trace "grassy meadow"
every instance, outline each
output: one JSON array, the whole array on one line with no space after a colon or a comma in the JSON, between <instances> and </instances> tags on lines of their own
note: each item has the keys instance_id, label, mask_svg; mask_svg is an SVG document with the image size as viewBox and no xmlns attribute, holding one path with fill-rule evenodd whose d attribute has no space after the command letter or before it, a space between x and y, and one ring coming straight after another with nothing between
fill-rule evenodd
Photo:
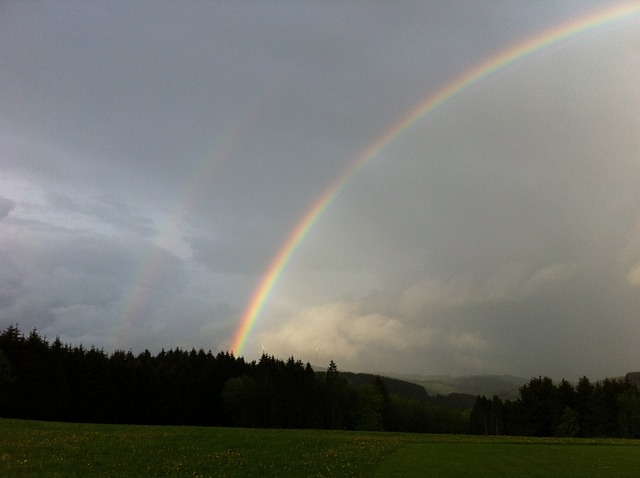
<instances>
[{"instance_id":1,"label":"grassy meadow","mask_svg":"<svg viewBox=\"0 0 640 478\"><path fill-rule=\"evenodd\" d=\"M312 477L492 476L617 476L637 476L640 465L640 441L612 439L544 439L509 437L490 437L306 430L282 430L77 424L0 419L0 477L23 476L28 477L75 476L126 477L155 476L188 477Z\"/></svg>"}]
</instances>

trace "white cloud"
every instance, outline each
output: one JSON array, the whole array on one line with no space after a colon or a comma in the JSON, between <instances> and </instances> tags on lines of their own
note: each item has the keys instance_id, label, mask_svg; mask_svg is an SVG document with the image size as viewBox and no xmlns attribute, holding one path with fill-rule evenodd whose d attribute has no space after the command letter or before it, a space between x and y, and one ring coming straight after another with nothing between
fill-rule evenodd
<instances>
[{"instance_id":1,"label":"white cloud","mask_svg":"<svg viewBox=\"0 0 640 478\"><path fill-rule=\"evenodd\" d=\"M525 265L518 263L512 263L501 269L496 273L481 281L468 274L458 274L448 280L437 278L429 278L412 285L403 292L400 301L401 310L408 316L417 316L433 307L458 308L471 307L480 305L523 300L551 290L567 280L575 273L577 266L573 264L554 264L541 268L532 274Z\"/></svg>"},{"instance_id":2,"label":"white cloud","mask_svg":"<svg viewBox=\"0 0 640 478\"><path fill-rule=\"evenodd\" d=\"M631 285L633 286L640 287L640 262L638 262L628 273L626 277L627 282Z\"/></svg>"},{"instance_id":3,"label":"white cloud","mask_svg":"<svg viewBox=\"0 0 640 478\"><path fill-rule=\"evenodd\" d=\"M411 330L399 320L380 313L367 312L362 301L343 299L306 308L290 315L284 323L271 327L260 334L259 340L267 346L270 352L311 358L310 354L317 346L325 354L340 359L354 359L366 349L370 353L377 349L386 349L401 350L429 342L432 338L432 331L427 328L420 330Z\"/></svg>"},{"instance_id":4,"label":"white cloud","mask_svg":"<svg viewBox=\"0 0 640 478\"><path fill-rule=\"evenodd\" d=\"M373 308L367 299L341 299L290 312L283 320L270 322L266 329L256 335L247 352L248 356L256 356L260 345L264 345L268 353L283 357L291 355L318 365L326 364L332 358L343 369L356 371L397 372L421 371L426 374L432 373L444 364L448 364L450 372L460 372L467 366L476 370L495 370L500 368L485 357L491 341L483 336L481 332L465 330L461 324L438 320L411 321L402 316L392 317ZM378 305L382 310L391 306L378 301Z\"/></svg>"}]
</instances>

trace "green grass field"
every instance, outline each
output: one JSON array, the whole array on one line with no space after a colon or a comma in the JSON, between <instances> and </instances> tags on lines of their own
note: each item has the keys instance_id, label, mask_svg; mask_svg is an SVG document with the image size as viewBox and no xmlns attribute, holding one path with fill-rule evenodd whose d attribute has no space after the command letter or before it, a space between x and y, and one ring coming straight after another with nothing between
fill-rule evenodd
<instances>
[{"instance_id":1,"label":"green grass field","mask_svg":"<svg viewBox=\"0 0 640 478\"><path fill-rule=\"evenodd\" d=\"M610 477L637 476L640 469L640 440L594 440L518 438L304 430L265 430L183 427L166 427L71 424L0 419L0 476L66 476L139 477L143 476L208 477L344 477L487 476L595 476Z\"/></svg>"}]
</instances>

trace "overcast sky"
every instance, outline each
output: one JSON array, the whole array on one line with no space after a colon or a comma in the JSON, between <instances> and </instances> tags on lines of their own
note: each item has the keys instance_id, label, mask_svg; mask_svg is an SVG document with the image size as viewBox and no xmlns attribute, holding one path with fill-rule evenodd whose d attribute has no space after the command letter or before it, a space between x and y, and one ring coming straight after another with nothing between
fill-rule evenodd
<instances>
[{"instance_id":1,"label":"overcast sky","mask_svg":"<svg viewBox=\"0 0 640 478\"><path fill-rule=\"evenodd\" d=\"M428 96L487 58L545 30L616 3L581 1L233 1L207 2L3 2L0 6L0 327L13 324L71 344L156 353L173 347L225 350L270 262L313 203L367 146ZM460 93L399 135L352 177L303 240L267 300L242 354L251 361L263 350L280 358L294 357L324 366L333 358L340 369L381 373L545 375L572 380L615 376L640 368L640 17L636 15L573 36L507 66Z\"/></svg>"}]
</instances>

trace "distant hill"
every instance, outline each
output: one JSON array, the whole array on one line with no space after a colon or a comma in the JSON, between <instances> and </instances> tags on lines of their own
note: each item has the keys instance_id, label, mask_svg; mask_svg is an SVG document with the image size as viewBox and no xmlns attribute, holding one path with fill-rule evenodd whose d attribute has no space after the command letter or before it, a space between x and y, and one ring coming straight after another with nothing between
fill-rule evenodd
<instances>
[{"instance_id":1,"label":"distant hill","mask_svg":"<svg viewBox=\"0 0 640 478\"><path fill-rule=\"evenodd\" d=\"M640 388L640 372L630 372L625 375L625 377L629 382L633 383Z\"/></svg>"},{"instance_id":2,"label":"distant hill","mask_svg":"<svg viewBox=\"0 0 640 478\"><path fill-rule=\"evenodd\" d=\"M449 408L465 408L472 407L476 396L485 396L489 398L496 396L503 400L518 398L520 387L530 382L530 379L508 375L484 375L462 376L438 375L380 375L384 382L389 392L410 399L414 399L424 403L429 402ZM340 372L351 384L358 385L372 383L377 375L365 373ZM630 372L625 375L615 378L621 380L626 379L640 387L640 372Z\"/></svg>"},{"instance_id":3,"label":"distant hill","mask_svg":"<svg viewBox=\"0 0 640 478\"><path fill-rule=\"evenodd\" d=\"M471 409L475 403L476 395L454 392L446 394L434 393L432 394L428 393L424 386L411 381L383 376L379 376L383 382L389 393L411 400L416 400L421 403L434 405L453 410L458 410ZM363 373L341 372L341 375L350 383L357 386L374 383L377 375Z\"/></svg>"},{"instance_id":4,"label":"distant hill","mask_svg":"<svg viewBox=\"0 0 640 478\"><path fill-rule=\"evenodd\" d=\"M410 381L382 376L378 376L381 378L389 393L410 399L417 400L422 403L428 400L428 394L424 387ZM373 384L377 376L372 374L364 373L340 372L343 377L350 383L357 386L368 384Z\"/></svg>"},{"instance_id":5,"label":"distant hill","mask_svg":"<svg viewBox=\"0 0 640 478\"><path fill-rule=\"evenodd\" d=\"M529 379L507 375L488 375L462 376L458 377L445 375L431 376L404 375L395 377L404 380L409 381L422 386L431 395L469 394L474 396L481 395L491 397L495 395L502 399L512 399L517 397L519 388L523 385L529 382Z\"/></svg>"}]
</instances>

